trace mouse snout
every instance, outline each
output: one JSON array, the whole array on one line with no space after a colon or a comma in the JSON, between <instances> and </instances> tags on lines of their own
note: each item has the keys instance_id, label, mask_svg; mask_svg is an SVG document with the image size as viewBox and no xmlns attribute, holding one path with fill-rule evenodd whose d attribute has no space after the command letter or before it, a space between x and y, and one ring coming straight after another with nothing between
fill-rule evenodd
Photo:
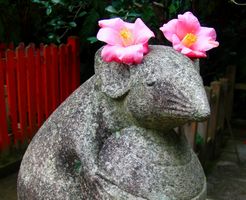
<instances>
[{"instance_id":1,"label":"mouse snout","mask_svg":"<svg viewBox=\"0 0 246 200\"><path fill-rule=\"evenodd\" d=\"M200 89L195 92L194 91L192 104L193 110L193 114L192 116L193 120L197 121L201 121L207 119L210 115L210 106L204 88L200 88Z\"/></svg>"}]
</instances>

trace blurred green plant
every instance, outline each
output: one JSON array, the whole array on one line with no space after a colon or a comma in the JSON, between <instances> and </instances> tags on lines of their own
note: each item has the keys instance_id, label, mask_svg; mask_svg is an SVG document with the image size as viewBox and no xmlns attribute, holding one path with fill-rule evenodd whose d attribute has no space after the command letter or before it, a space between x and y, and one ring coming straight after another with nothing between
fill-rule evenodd
<instances>
[{"instance_id":1,"label":"blurred green plant","mask_svg":"<svg viewBox=\"0 0 246 200\"><path fill-rule=\"evenodd\" d=\"M48 41L53 42L60 43L65 37L74 33L75 32L80 33L82 40L87 40L85 39L93 34L91 33L95 33L97 26L97 22L102 14L104 13L105 2L103 1L91 0L93 1L87 0L70 0L72 1L64 0L32 0L32 2L38 4L42 12L47 23L44 23L42 29L46 31Z\"/></svg>"},{"instance_id":2,"label":"blurred green plant","mask_svg":"<svg viewBox=\"0 0 246 200\"><path fill-rule=\"evenodd\" d=\"M87 0L33 0L31 1L39 6L44 17L43 21L46 23L41 24L40 29L47 34L49 41L59 43L69 34L76 32L80 34L82 40L92 43L97 41L94 36L98 28L97 25L97 20L104 18L120 17L124 20L131 22L135 21L136 18L142 18L148 26L156 32L158 31L160 25L161 25L168 19L177 15L178 13L183 12L191 8L191 0L161 0L157 1L143 0L110 0L112 1L104 0L100 1L96 0L91 1Z\"/></svg>"},{"instance_id":3,"label":"blurred green plant","mask_svg":"<svg viewBox=\"0 0 246 200\"><path fill-rule=\"evenodd\" d=\"M146 24L150 29L154 31L156 35L156 39L155 39L157 43L163 43L163 38L162 34L159 30L160 26L169 19L175 17L179 13L185 12L191 8L191 0L159 0L154 1L148 0L132 0L134 1L126 0L112 0L105 9L107 12L110 18L119 17L126 21L131 22L135 21L136 18L141 18Z\"/></svg>"}]
</instances>

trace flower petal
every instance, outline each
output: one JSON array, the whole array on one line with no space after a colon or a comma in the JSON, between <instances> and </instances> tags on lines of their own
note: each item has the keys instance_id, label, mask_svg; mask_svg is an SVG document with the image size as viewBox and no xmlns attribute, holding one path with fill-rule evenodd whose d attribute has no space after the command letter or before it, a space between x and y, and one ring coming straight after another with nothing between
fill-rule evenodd
<instances>
[{"instance_id":1,"label":"flower petal","mask_svg":"<svg viewBox=\"0 0 246 200\"><path fill-rule=\"evenodd\" d=\"M182 15L178 15L178 20L176 29L176 33L180 39L181 40L185 37L187 33L190 33L195 34L199 31L200 27L200 24L197 18L190 12L187 12Z\"/></svg>"},{"instance_id":2,"label":"flower petal","mask_svg":"<svg viewBox=\"0 0 246 200\"><path fill-rule=\"evenodd\" d=\"M189 57L199 58L206 57L206 51L218 46L220 44L216 40L216 33L214 29L206 27L201 27L199 21L191 12L187 12L182 15L178 15L178 19L174 19L163 25L160 29L168 40L171 41L174 49Z\"/></svg>"},{"instance_id":3,"label":"flower petal","mask_svg":"<svg viewBox=\"0 0 246 200\"><path fill-rule=\"evenodd\" d=\"M192 50L192 51L186 54L186 56L187 56L191 58L203 58L207 57L206 52L196 51Z\"/></svg>"},{"instance_id":4,"label":"flower petal","mask_svg":"<svg viewBox=\"0 0 246 200\"><path fill-rule=\"evenodd\" d=\"M147 42L143 44L143 53L146 54L147 54L149 50L148 43L149 42Z\"/></svg>"},{"instance_id":5,"label":"flower petal","mask_svg":"<svg viewBox=\"0 0 246 200\"><path fill-rule=\"evenodd\" d=\"M216 32L214 28L204 27L200 27L200 29L198 33L197 34L198 37L210 37L212 40L216 40L217 34L216 36Z\"/></svg>"},{"instance_id":6,"label":"flower petal","mask_svg":"<svg viewBox=\"0 0 246 200\"><path fill-rule=\"evenodd\" d=\"M97 39L101 41L105 42L110 45L122 45L122 41L119 35L119 32L111 28L109 28L105 27L107 28L102 28L98 31L97 35Z\"/></svg>"},{"instance_id":7,"label":"flower petal","mask_svg":"<svg viewBox=\"0 0 246 200\"><path fill-rule=\"evenodd\" d=\"M141 62L143 58L143 54L144 48L142 44L136 44L138 45L134 45L123 48L119 48L117 51L117 57L124 63L129 64L133 63L137 64Z\"/></svg>"},{"instance_id":8,"label":"flower petal","mask_svg":"<svg viewBox=\"0 0 246 200\"><path fill-rule=\"evenodd\" d=\"M172 47L175 49L175 50L189 57L195 58L199 58L206 57L206 55L205 51L199 51L191 49L185 46L181 43L179 44L178 44Z\"/></svg>"},{"instance_id":9,"label":"flower petal","mask_svg":"<svg viewBox=\"0 0 246 200\"><path fill-rule=\"evenodd\" d=\"M202 36L198 37L197 41L191 46L191 48L196 50L199 51L207 51L211 49L219 46L219 43L210 37L203 36L201 37Z\"/></svg>"},{"instance_id":10,"label":"flower petal","mask_svg":"<svg viewBox=\"0 0 246 200\"><path fill-rule=\"evenodd\" d=\"M176 45L181 43L181 42L177 35L175 33L174 35L173 33L172 38L171 40L173 45Z\"/></svg>"},{"instance_id":11,"label":"flower petal","mask_svg":"<svg viewBox=\"0 0 246 200\"><path fill-rule=\"evenodd\" d=\"M145 25L141 19L136 19L135 23L131 23L125 22L119 18L113 18L115 19L103 20L99 21L99 26L102 28L98 32L97 37L98 39L107 43L107 45L102 49L101 55L104 61L109 62L115 61L116 62L120 62L128 64L140 63L143 59L143 55L148 52L148 42L149 38L154 36L154 33Z\"/></svg>"},{"instance_id":12,"label":"flower petal","mask_svg":"<svg viewBox=\"0 0 246 200\"><path fill-rule=\"evenodd\" d=\"M155 36L153 32L148 28L140 18L139 18L135 21L134 26L133 34L135 38L135 44L142 43L147 43L150 38Z\"/></svg>"},{"instance_id":13,"label":"flower petal","mask_svg":"<svg viewBox=\"0 0 246 200\"><path fill-rule=\"evenodd\" d=\"M116 62L121 62L127 64L137 64L141 62L143 58L143 53L144 49L143 45L139 44L137 45L133 45L125 47L120 46L116 46L106 45L103 49L101 55L104 61L109 62L115 61Z\"/></svg>"},{"instance_id":14,"label":"flower petal","mask_svg":"<svg viewBox=\"0 0 246 200\"><path fill-rule=\"evenodd\" d=\"M119 30L123 28L125 23L122 19L118 18L114 18L112 19L100 20L98 23L98 24L101 28L105 28L106 27L111 28L117 30Z\"/></svg>"},{"instance_id":15,"label":"flower petal","mask_svg":"<svg viewBox=\"0 0 246 200\"><path fill-rule=\"evenodd\" d=\"M104 61L106 62L110 62L115 61L115 62L119 62L121 61L117 58L116 54L116 50L120 47L117 46L105 45L102 50L101 53L101 55Z\"/></svg>"},{"instance_id":16,"label":"flower petal","mask_svg":"<svg viewBox=\"0 0 246 200\"><path fill-rule=\"evenodd\" d=\"M174 20L171 20L167 23L163 25L164 26L159 29L163 32L164 35L167 39L168 40L171 42L172 42L172 38L173 34L176 34L176 30L177 22L178 20L176 19L172 19Z\"/></svg>"}]
</instances>

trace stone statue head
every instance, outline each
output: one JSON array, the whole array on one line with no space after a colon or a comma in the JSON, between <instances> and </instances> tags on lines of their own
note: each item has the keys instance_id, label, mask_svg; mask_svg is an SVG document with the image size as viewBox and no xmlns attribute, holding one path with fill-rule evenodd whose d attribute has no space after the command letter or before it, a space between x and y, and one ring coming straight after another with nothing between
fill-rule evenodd
<instances>
[{"instance_id":1,"label":"stone statue head","mask_svg":"<svg viewBox=\"0 0 246 200\"><path fill-rule=\"evenodd\" d=\"M192 60L177 52L170 47L160 46L150 46L150 51L145 57L142 63L137 65L130 65L115 63L106 63L102 61L98 52L96 56L95 73L99 77L101 84L101 91L111 98L116 100L123 99L126 110L140 125L147 128L162 129L170 129L191 121L203 120L209 116L210 110L203 84L203 81Z\"/></svg>"}]
</instances>

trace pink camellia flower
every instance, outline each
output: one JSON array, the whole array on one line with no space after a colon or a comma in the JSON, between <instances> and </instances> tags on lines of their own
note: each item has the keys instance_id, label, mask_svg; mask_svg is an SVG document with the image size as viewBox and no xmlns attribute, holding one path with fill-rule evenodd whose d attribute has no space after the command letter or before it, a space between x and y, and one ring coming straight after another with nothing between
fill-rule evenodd
<instances>
[{"instance_id":1,"label":"pink camellia flower","mask_svg":"<svg viewBox=\"0 0 246 200\"><path fill-rule=\"evenodd\" d=\"M192 58L197 58L206 57L206 51L218 46L220 44L216 40L216 33L214 29L206 27L201 27L201 26L197 18L190 12L187 12L182 15L178 15L178 19L174 19L163 25L160 29L163 33L166 38L172 43L174 49Z\"/></svg>"},{"instance_id":2,"label":"pink camellia flower","mask_svg":"<svg viewBox=\"0 0 246 200\"><path fill-rule=\"evenodd\" d=\"M138 18L135 23L131 23L125 22L119 18L115 18L113 19L99 20L99 25L101 28L97 34L97 39L107 43L102 50L101 55L104 61L109 62L115 61L116 62L128 64L137 64L141 62L144 54L148 53L148 42L149 38L154 37L154 33L144 24L142 20Z\"/></svg>"}]
</instances>

